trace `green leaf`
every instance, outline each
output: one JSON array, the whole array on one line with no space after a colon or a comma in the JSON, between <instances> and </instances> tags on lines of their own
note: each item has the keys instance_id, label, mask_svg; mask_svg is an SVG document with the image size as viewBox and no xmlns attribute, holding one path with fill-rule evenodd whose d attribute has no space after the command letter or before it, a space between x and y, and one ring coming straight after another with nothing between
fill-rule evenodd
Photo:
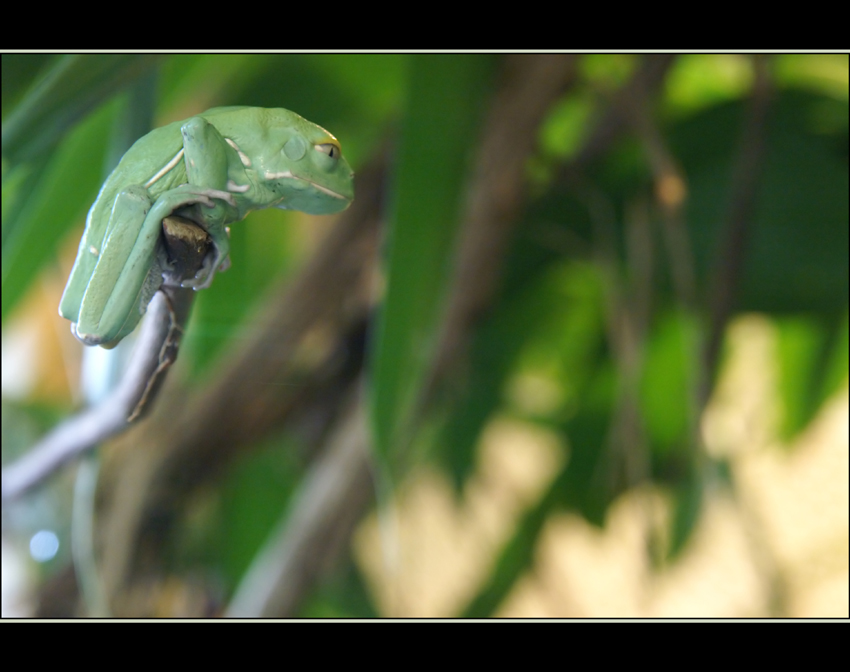
<instances>
[{"instance_id":1,"label":"green leaf","mask_svg":"<svg viewBox=\"0 0 850 672\"><path fill-rule=\"evenodd\" d=\"M671 521L670 538L670 544L667 556L668 561L677 558L685 547L695 528L701 514L705 495L703 482L694 468L674 489L674 509Z\"/></svg>"},{"instance_id":2,"label":"green leaf","mask_svg":"<svg viewBox=\"0 0 850 672\"><path fill-rule=\"evenodd\" d=\"M212 286L198 294L184 344L187 360L191 362L194 374L200 374L216 361L217 356L227 344L231 343L258 302L266 300L269 286L280 281L280 276L292 260L291 229L293 214L275 208L251 213L244 221L236 223L231 229L230 268L225 272L218 273Z\"/></svg>"},{"instance_id":3,"label":"green leaf","mask_svg":"<svg viewBox=\"0 0 850 672\"><path fill-rule=\"evenodd\" d=\"M698 344L698 327L694 320L679 312L672 312L661 318L649 334L640 389L640 404L644 426L656 456L683 450L688 447L691 420L696 414L694 388L697 380Z\"/></svg>"},{"instance_id":4,"label":"green leaf","mask_svg":"<svg viewBox=\"0 0 850 672\"><path fill-rule=\"evenodd\" d=\"M380 614L364 578L355 564L349 563L333 571L329 577L325 577L315 592L300 610L298 618L380 618Z\"/></svg>"},{"instance_id":5,"label":"green leaf","mask_svg":"<svg viewBox=\"0 0 850 672\"><path fill-rule=\"evenodd\" d=\"M782 410L780 426L780 436L787 441L804 429L814 417L826 399L838 390L839 386L846 381L848 372L848 337L847 318L846 313L842 318L834 319L828 324L810 317L800 316L777 319L778 335L778 388Z\"/></svg>"},{"instance_id":6,"label":"green leaf","mask_svg":"<svg viewBox=\"0 0 850 672\"><path fill-rule=\"evenodd\" d=\"M408 99L395 175L386 266L387 291L378 321L371 363L371 420L378 454L388 463L394 462L412 438L411 425L423 377L433 355L460 216L470 154L477 141L476 127L486 92L482 84L486 80L491 60L484 56L422 55L411 59Z\"/></svg>"},{"instance_id":7,"label":"green leaf","mask_svg":"<svg viewBox=\"0 0 850 672\"><path fill-rule=\"evenodd\" d=\"M610 448L611 416L610 411L587 408L565 424L564 429L569 445L569 455L566 470L558 482L558 492L559 504L563 507L581 514L588 522L599 527L603 527L608 506L626 487L622 453L634 447L628 445L615 453ZM608 397L612 406L616 388L604 379L609 378L604 369L600 373L598 383L604 396Z\"/></svg>"},{"instance_id":8,"label":"green leaf","mask_svg":"<svg viewBox=\"0 0 850 672\"><path fill-rule=\"evenodd\" d=\"M28 94L3 123L2 136L3 157L14 163L35 158L52 149L68 131L89 113L155 65L162 56L146 54L80 54L67 56L59 60Z\"/></svg>"},{"instance_id":9,"label":"green leaf","mask_svg":"<svg viewBox=\"0 0 850 672\"><path fill-rule=\"evenodd\" d=\"M545 261L536 253L544 251L527 249L531 241L521 235L515 240L509 266L511 271L499 298L492 307L488 317L477 330L472 340L466 378L454 377L454 388L446 392L444 425L435 446L436 455L448 469L458 491L473 470L479 435L492 414L504 404L504 391L511 376L528 371L538 374L545 370L563 400L544 417L528 418L546 424L559 424L587 403L585 389L593 377L603 355L604 321L601 280L594 267L581 263L552 264L553 260ZM514 399L507 412L525 414L522 399ZM531 257L538 263L528 263Z\"/></svg>"},{"instance_id":10,"label":"green leaf","mask_svg":"<svg viewBox=\"0 0 850 672\"><path fill-rule=\"evenodd\" d=\"M736 308L742 311L789 313L808 311L838 312L846 308L850 289L847 250L850 245L850 206L846 135L839 144L834 136L823 137L818 125L823 104L842 108L845 119L848 115L848 104L797 91L781 91L769 111L762 172L747 243L744 272ZM688 183L687 219L702 287L717 252L729 203L733 159L737 152L745 111L742 101L716 106L677 124L671 131L671 145L682 164Z\"/></svg>"},{"instance_id":11,"label":"green leaf","mask_svg":"<svg viewBox=\"0 0 850 672\"><path fill-rule=\"evenodd\" d=\"M568 423L567 434L570 446L569 460L534 507L527 511L517 526L513 535L500 552L487 582L464 610L462 616L468 618L481 618L490 616L509 594L518 579L533 563L539 537L547 520L554 511L565 508L578 512L589 522L599 527L603 526L608 506L623 489L623 482L611 477L610 469L616 467L604 447L611 420L606 414L589 409Z\"/></svg>"},{"instance_id":12,"label":"green leaf","mask_svg":"<svg viewBox=\"0 0 850 672\"><path fill-rule=\"evenodd\" d=\"M76 220L80 219L93 200L103 175L103 157L107 147L108 135L103 128L111 128L116 105L109 105L91 115L62 141L41 173L35 175L16 194L4 187L3 200L10 198L17 202L9 208L16 216L4 222L2 257L2 315L4 320L47 260L54 257L68 230Z\"/></svg>"},{"instance_id":13,"label":"green leaf","mask_svg":"<svg viewBox=\"0 0 850 672\"><path fill-rule=\"evenodd\" d=\"M43 71L50 67L53 62L64 57L62 55L46 53L3 53L0 57L0 64L2 64L2 77L0 77L0 88L2 88L2 113L4 118L20 101Z\"/></svg>"},{"instance_id":14,"label":"green leaf","mask_svg":"<svg viewBox=\"0 0 850 672\"><path fill-rule=\"evenodd\" d=\"M529 338L549 314L551 293L542 291L541 283L530 283L523 292L510 291L510 296L496 305L489 319L477 329L470 349L467 378L453 381L456 387L447 391L445 400L446 416L435 446L436 455L448 469L458 493L467 476L473 471L478 439L487 421L502 404L506 380L515 367L517 357Z\"/></svg>"},{"instance_id":15,"label":"green leaf","mask_svg":"<svg viewBox=\"0 0 850 672\"><path fill-rule=\"evenodd\" d=\"M220 516L218 520L216 557L230 587L236 586L250 565L253 559L282 518L288 515L287 506L303 474L303 466L299 460L297 446L283 437L274 437L269 439L255 451L248 454L232 468L222 486L220 505Z\"/></svg>"}]
</instances>

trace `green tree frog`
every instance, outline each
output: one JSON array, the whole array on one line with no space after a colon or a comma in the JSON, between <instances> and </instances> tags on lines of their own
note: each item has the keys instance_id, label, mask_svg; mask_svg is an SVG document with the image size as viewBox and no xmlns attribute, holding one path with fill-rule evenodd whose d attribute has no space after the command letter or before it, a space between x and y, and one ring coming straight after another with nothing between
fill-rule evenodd
<instances>
[{"instance_id":1,"label":"green tree frog","mask_svg":"<svg viewBox=\"0 0 850 672\"><path fill-rule=\"evenodd\" d=\"M59 314L73 322L72 331L83 344L111 347L134 329L170 267L161 242L162 220L177 211L205 228L214 245L196 276L180 284L197 289L208 287L216 271L227 265L229 249L227 225L242 219L252 210L270 207L303 211L310 214L331 214L345 209L353 201L353 172L342 155L339 142L329 132L288 110L245 107L221 107L151 131L132 146L106 180L88 214L77 256L60 303Z\"/></svg>"}]
</instances>

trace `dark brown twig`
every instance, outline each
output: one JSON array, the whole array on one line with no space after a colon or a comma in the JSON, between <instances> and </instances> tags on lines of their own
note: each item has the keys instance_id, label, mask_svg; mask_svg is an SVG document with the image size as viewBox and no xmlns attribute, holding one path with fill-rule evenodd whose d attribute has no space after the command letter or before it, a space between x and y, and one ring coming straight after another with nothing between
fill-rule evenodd
<instances>
[{"instance_id":1,"label":"dark brown twig","mask_svg":"<svg viewBox=\"0 0 850 672\"><path fill-rule=\"evenodd\" d=\"M711 279L710 294L710 322L704 357L706 368L710 373L715 371L722 340L739 291L758 191L765 149L766 122L770 103L772 88L770 78L768 56L756 55L753 60L755 78L739 154L733 171L730 201L721 245L718 251Z\"/></svg>"},{"instance_id":2,"label":"dark brown twig","mask_svg":"<svg viewBox=\"0 0 850 672\"><path fill-rule=\"evenodd\" d=\"M540 125L551 107L575 80L575 55L514 55L506 58L500 88L493 101L486 125L468 197L466 219L459 244L452 288L438 349L424 397L427 403L440 379L463 354L472 331L490 304L497 288L507 247L525 198L525 164L536 147Z\"/></svg>"}]
</instances>

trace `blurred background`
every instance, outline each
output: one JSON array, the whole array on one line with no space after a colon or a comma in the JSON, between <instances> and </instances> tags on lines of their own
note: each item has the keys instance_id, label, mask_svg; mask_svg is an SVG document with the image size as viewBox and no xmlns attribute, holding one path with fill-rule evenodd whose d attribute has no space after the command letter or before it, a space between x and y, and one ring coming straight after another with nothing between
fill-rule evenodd
<instances>
[{"instance_id":1,"label":"blurred background","mask_svg":"<svg viewBox=\"0 0 850 672\"><path fill-rule=\"evenodd\" d=\"M231 267L198 295L178 359L150 416L18 499L3 502L2 607L5 617L848 617L848 55L835 54L743 55L725 54L280 54L76 55L2 54L2 441L4 469L85 404L82 387L108 387L132 349L132 337L110 352L79 345L56 310L93 199L118 157L145 131L221 105L289 108L334 133L356 173L354 206L333 218L275 210L255 212L231 228Z\"/></svg>"}]
</instances>

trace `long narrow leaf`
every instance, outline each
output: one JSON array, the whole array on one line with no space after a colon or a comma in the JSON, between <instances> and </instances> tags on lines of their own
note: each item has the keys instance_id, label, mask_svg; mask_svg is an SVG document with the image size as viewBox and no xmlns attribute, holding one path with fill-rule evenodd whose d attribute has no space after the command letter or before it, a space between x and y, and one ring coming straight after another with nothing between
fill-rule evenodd
<instances>
[{"instance_id":1,"label":"long narrow leaf","mask_svg":"<svg viewBox=\"0 0 850 672\"><path fill-rule=\"evenodd\" d=\"M58 61L50 71L33 89L2 124L2 150L4 159L14 163L33 159L49 150L76 124L99 105L118 93L128 84L154 66L162 56L131 54L89 54L85 55L71 55Z\"/></svg>"},{"instance_id":2,"label":"long narrow leaf","mask_svg":"<svg viewBox=\"0 0 850 672\"><path fill-rule=\"evenodd\" d=\"M102 176L102 160L109 136L103 128L110 128L113 109L107 106L89 118L69 135L60 145L39 177L37 184L22 195L28 201L17 213L15 220L4 224L4 242L2 250L2 314L4 319L22 295L45 261L53 255L76 217L81 217L92 202ZM4 190L3 198L17 198Z\"/></svg>"},{"instance_id":3,"label":"long narrow leaf","mask_svg":"<svg viewBox=\"0 0 850 672\"><path fill-rule=\"evenodd\" d=\"M477 138L475 126L480 115L490 58L479 56L422 55L412 59L407 103L395 180L386 267L387 291L378 324L375 346L372 355L372 386L371 411L376 448L380 456L391 463L409 441L410 424L423 376L432 356L460 214L469 156Z\"/></svg>"}]
</instances>

